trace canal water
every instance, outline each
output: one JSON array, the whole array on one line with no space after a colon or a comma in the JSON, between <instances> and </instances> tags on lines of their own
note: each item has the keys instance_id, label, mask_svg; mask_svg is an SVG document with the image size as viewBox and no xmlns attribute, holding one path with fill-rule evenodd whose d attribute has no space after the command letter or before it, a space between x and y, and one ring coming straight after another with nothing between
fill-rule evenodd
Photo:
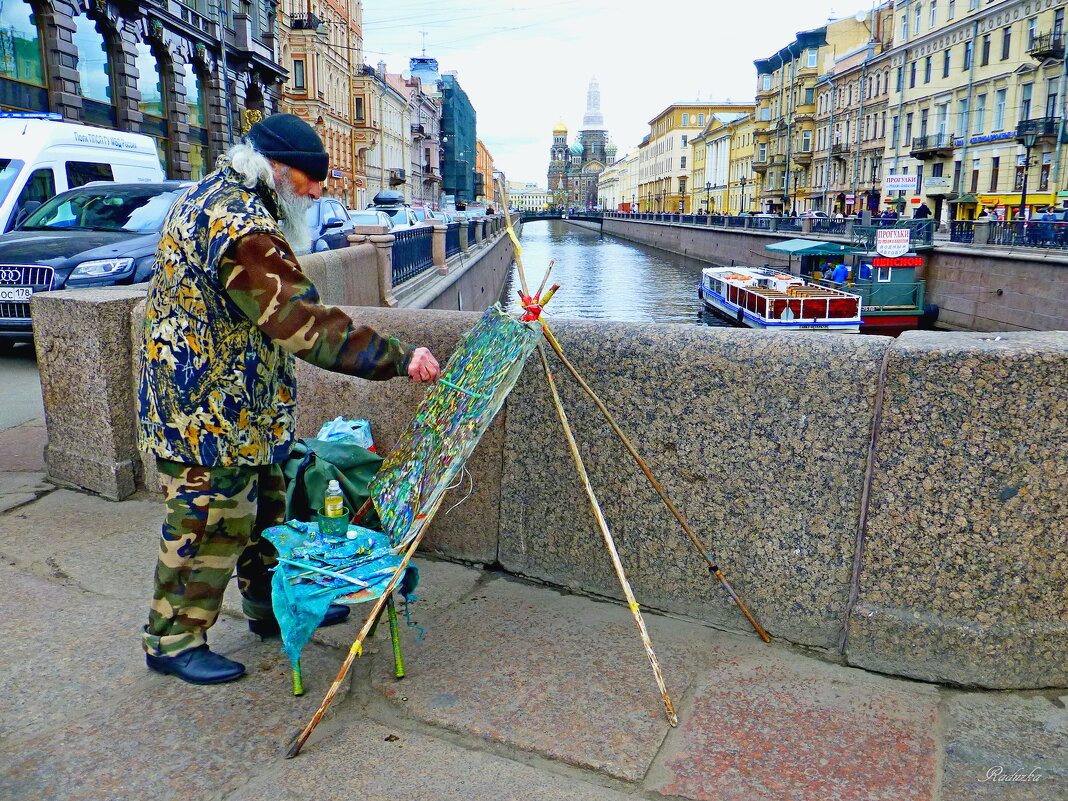
<instances>
[{"instance_id":1,"label":"canal water","mask_svg":"<svg viewBox=\"0 0 1068 801\"><path fill-rule=\"evenodd\" d=\"M560 221L537 221L523 224L521 234L522 258L530 292L535 291L551 259L556 260L548 284L559 283L561 287L547 307L547 312L556 317L577 319L631 322L655 322L726 326L730 325L703 309L697 294L702 269L707 263L613 237ZM518 291L521 285L514 266L503 300L511 311L520 311Z\"/></svg>"}]
</instances>

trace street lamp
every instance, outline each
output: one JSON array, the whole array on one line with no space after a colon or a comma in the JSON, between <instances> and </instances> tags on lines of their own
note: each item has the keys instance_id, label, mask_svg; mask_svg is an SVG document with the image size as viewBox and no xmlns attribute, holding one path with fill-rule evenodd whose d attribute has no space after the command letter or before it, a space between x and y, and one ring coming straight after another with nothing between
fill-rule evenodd
<instances>
[{"instance_id":1,"label":"street lamp","mask_svg":"<svg viewBox=\"0 0 1068 801\"><path fill-rule=\"evenodd\" d=\"M706 181L705 187L706 193L706 198L705 213L706 215L710 214L710 192L712 185L710 181Z\"/></svg>"},{"instance_id":2,"label":"street lamp","mask_svg":"<svg viewBox=\"0 0 1068 801\"><path fill-rule=\"evenodd\" d=\"M793 199L791 210L791 216L797 216L797 196L803 170L799 168L794 171L794 176Z\"/></svg>"},{"instance_id":3,"label":"street lamp","mask_svg":"<svg viewBox=\"0 0 1068 801\"><path fill-rule=\"evenodd\" d=\"M748 180L743 176L739 178L739 182L741 190L741 196L740 201L739 214L744 213L746 204L745 201L745 187Z\"/></svg>"},{"instance_id":4,"label":"street lamp","mask_svg":"<svg viewBox=\"0 0 1068 801\"><path fill-rule=\"evenodd\" d=\"M1027 217L1026 213L1027 203L1027 192L1028 174L1031 161L1031 151L1037 140L1037 134L1033 132L1029 132L1020 137L1018 141L1022 142L1025 148L1025 158L1023 164L1024 167L1020 211L1019 209L1020 216L1024 218L1026 228Z\"/></svg>"}]
</instances>

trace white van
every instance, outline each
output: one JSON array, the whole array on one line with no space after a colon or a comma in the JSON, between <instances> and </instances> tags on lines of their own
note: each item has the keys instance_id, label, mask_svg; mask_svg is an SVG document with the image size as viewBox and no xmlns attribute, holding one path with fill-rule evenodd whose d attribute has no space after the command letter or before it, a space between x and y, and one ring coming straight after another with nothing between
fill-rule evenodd
<instances>
[{"instance_id":1,"label":"white van","mask_svg":"<svg viewBox=\"0 0 1068 801\"><path fill-rule=\"evenodd\" d=\"M9 231L34 208L59 193L94 181L139 182L155 182L166 180L154 141L150 136L64 122L58 114L15 113L0 113L0 233Z\"/></svg>"}]
</instances>

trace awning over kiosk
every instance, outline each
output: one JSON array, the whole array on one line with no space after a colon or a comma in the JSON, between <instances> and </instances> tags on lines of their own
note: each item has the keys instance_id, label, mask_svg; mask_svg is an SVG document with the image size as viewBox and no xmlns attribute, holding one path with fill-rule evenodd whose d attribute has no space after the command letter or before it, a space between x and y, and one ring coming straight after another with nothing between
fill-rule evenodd
<instances>
[{"instance_id":1,"label":"awning over kiosk","mask_svg":"<svg viewBox=\"0 0 1068 801\"><path fill-rule=\"evenodd\" d=\"M846 255L865 251L861 249L838 243L817 240L803 239L792 239L787 241L765 246L766 250L800 256L811 255Z\"/></svg>"}]
</instances>

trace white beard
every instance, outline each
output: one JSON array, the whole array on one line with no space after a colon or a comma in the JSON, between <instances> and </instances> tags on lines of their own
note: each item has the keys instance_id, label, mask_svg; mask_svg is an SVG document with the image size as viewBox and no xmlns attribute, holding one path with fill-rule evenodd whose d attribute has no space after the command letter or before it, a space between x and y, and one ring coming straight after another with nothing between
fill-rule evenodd
<instances>
[{"instance_id":1,"label":"white beard","mask_svg":"<svg viewBox=\"0 0 1068 801\"><path fill-rule=\"evenodd\" d=\"M309 253L311 248L311 233L306 222L306 213L313 203L313 198L296 194L292 183L288 168L284 168L275 183L275 189L277 197L280 217L278 221L281 231L293 250L295 257Z\"/></svg>"}]
</instances>

